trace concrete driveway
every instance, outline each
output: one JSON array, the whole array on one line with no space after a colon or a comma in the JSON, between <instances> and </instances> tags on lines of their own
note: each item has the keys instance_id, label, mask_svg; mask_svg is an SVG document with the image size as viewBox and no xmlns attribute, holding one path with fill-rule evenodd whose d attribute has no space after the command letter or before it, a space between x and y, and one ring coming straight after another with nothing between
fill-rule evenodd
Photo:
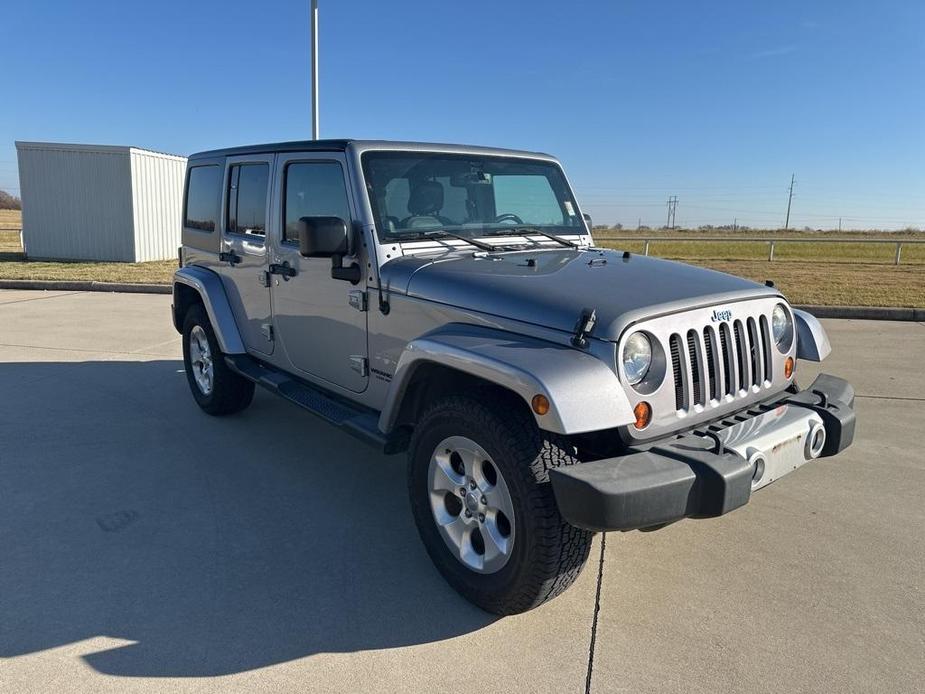
<instances>
[{"instance_id":1,"label":"concrete driveway","mask_svg":"<svg viewBox=\"0 0 925 694\"><path fill-rule=\"evenodd\" d=\"M253 406L241 415L219 420L200 413L188 392L166 295L0 291L0 692L259 691L584 692L589 681L593 692L820 692L920 691L925 677L925 476L925 324L855 321L825 322L835 349L825 368L852 381L858 389L859 430L854 446L838 458L817 461L757 494L748 506L718 520L682 522L653 533L608 533L603 553L598 535L587 569L572 590L537 611L499 620L463 602L437 575L419 542L406 501L403 456L384 457L288 404L259 391ZM800 378L808 383L815 368L800 364Z\"/></svg>"}]
</instances>

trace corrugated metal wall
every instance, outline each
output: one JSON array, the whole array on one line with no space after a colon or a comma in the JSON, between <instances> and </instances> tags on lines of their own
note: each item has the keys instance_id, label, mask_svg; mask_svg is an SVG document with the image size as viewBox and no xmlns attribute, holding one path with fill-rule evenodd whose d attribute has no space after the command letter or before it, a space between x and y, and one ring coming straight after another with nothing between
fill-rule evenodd
<instances>
[{"instance_id":1,"label":"corrugated metal wall","mask_svg":"<svg viewBox=\"0 0 925 694\"><path fill-rule=\"evenodd\" d=\"M57 147L51 143L17 143L20 183L23 205L23 241L26 254L31 258L133 261L134 255L131 168L128 148L91 148L81 149L65 146Z\"/></svg>"},{"instance_id":2,"label":"corrugated metal wall","mask_svg":"<svg viewBox=\"0 0 925 694\"><path fill-rule=\"evenodd\" d=\"M131 158L134 222L135 257L137 261L161 260L175 258L181 241L181 212L186 158L131 148Z\"/></svg>"},{"instance_id":3,"label":"corrugated metal wall","mask_svg":"<svg viewBox=\"0 0 925 694\"><path fill-rule=\"evenodd\" d=\"M23 214L23 242L27 256L33 258L139 262L175 258L181 237L181 211L186 158L129 147L17 142Z\"/></svg>"}]
</instances>

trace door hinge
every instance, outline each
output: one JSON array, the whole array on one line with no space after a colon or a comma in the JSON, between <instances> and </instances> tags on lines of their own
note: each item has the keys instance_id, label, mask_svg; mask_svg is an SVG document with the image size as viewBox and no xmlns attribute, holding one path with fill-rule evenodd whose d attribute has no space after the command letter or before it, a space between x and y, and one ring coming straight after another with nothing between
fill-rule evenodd
<instances>
[{"instance_id":1,"label":"door hinge","mask_svg":"<svg viewBox=\"0 0 925 694\"><path fill-rule=\"evenodd\" d=\"M274 332L272 324L268 323L263 323L265 324L261 324L261 331L267 341L272 342L274 339Z\"/></svg>"},{"instance_id":2,"label":"door hinge","mask_svg":"<svg viewBox=\"0 0 925 694\"><path fill-rule=\"evenodd\" d=\"M351 369L356 372L362 377L366 377L368 374L368 361L366 357L353 355L349 357Z\"/></svg>"},{"instance_id":3,"label":"door hinge","mask_svg":"<svg viewBox=\"0 0 925 694\"><path fill-rule=\"evenodd\" d=\"M353 290L348 293L348 301L349 305L360 312L364 312L368 310L368 302L367 293L362 290Z\"/></svg>"},{"instance_id":4,"label":"door hinge","mask_svg":"<svg viewBox=\"0 0 925 694\"><path fill-rule=\"evenodd\" d=\"M269 288L271 285L270 273L266 271L260 271L258 274L258 281L261 287Z\"/></svg>"}]
</instances>

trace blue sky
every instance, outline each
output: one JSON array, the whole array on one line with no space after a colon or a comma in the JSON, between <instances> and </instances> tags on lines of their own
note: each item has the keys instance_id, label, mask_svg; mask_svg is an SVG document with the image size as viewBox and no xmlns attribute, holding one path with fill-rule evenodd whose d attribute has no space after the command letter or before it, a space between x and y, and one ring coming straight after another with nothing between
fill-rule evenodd
<instances>
[{"instance_id":1,"label":"blue sky","mask_svg":"<svg viewBox=\"0 0 925 694\"><path fill-rule=\"evenodd\" d=\"M832 228L842 216L844 228L925 226L925 4L919 0L868 2L841 1L709 2L478 0L440 2L433 0L321 0L321 136L391 138L495 145L546 151L561 157L583 207L600 223L664 225L668 195L679 195L678 224L741 223L764 227L783 224L790 174L797 174L791 225ZM308 0L111 2L8 2L0 29L0 187L18 192L14 139L136 145L179 154L242 143L309 137Z\"/></svg>"}]
</instances>

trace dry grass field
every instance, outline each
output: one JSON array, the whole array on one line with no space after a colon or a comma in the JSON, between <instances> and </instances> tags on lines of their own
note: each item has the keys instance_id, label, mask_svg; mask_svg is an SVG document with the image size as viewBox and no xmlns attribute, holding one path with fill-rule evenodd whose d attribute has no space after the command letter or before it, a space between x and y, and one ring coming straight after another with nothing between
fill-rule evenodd
<instances>
[{"instance_id":1,"label":"dry grass field","mask_svg":"<svg viewBox=\"0 0 925 694\"><path fill-rule=\"evenodd\" d=\"M894 265L895 241L925 240L925 232L827 232L765 231L738 232L708 231L639 231L595 230L595 239L599 245L642 253L645 239L650 239L649 254L695 264L759 281L772 280L793 303L802 304L914 307L925 307L925 244L907 244L902 247L901 265ZM883 243L786 243L786 239L806 239L812 241L828 238L887 241ZM768 243L740 241L747 237L775 238L774 262L768 262ZM697 240L705 237L727 237L727 243ZM684 241L667 241L658 239L683 236ZM613 240L617 237L641 240Z\"/></svg>"},{"instance_id":2,"label":"dry grass field","mask_svg":"<svg viewBox=\"0 0 925 694\"><path fill-rule=\"evenodd\" d=\"M891 241L925 238L924 232L766 232L635 231L595 230L595 238L599 245L637 252L643 251L643 240L613 240L615 236L651 239L649 254L700 265L762 282L771 278L794 304L925 307L925 244L904 245L901 265L893 265L895 244L837 243L776 243L774 262L768 262L768 244L740 241L744 237L772 237L781 241L795 238L884 239ZM19 212L1 210L0 215L0 279L82 280L137 283L169 283L177 262L173 260L144 263L61 262L32 261L24 259L18 232L7 231L21 226ZM705 236L730 236L727 244L699 240ZM684 235L685 241L664 241L659 238Z\"/></svg>"},{"instance_id":3,"label":"dry grass field","mask_svg":"<svg viewBox=\"0 0 925 694\"><path fill-rule=\"evenodd\" d=\"M0 210L0 279L19 279L115 282L152 284L169 283L176 266L176 260L141 263L86 262L82 261L60 262L25 260L23 253L19 231L11 231L21 229L21 215L19 211Z\"/></svg>"},{"instance_id":4,"label":"dry grass field","mask_svg":"<svg viewBox=\"0 0 925 694\"><path fill-rule=\"evenodd\" d=\"M21 229L21 212L18 210L10 210L2 209L0 212L0 230Z\"/></svg>"}]
</instances>

